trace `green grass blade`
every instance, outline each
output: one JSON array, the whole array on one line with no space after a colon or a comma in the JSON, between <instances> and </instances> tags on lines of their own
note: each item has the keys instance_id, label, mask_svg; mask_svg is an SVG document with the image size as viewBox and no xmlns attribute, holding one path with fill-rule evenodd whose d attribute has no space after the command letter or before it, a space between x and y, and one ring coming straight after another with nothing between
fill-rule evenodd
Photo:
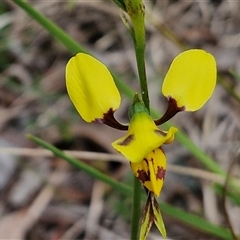
<instances>
[{"instance_id":1,"label":"green grass blade","mask_svg":"<svg viewBox=\"0 0 240 240\"><path fill-rule=\"evenodd\" d=\"M219 226L214 225L210 223L204 219L199 217L196 215L188 213L178 208L174 208L170 205L166 203L160 203L160 209L165 213L171 216L176 217L183 222L188 224L190 226L196 227L196 229L199 229L206 233L208 233L223 239L233 239L230 230Z\"/></svg>"}]
</instances>

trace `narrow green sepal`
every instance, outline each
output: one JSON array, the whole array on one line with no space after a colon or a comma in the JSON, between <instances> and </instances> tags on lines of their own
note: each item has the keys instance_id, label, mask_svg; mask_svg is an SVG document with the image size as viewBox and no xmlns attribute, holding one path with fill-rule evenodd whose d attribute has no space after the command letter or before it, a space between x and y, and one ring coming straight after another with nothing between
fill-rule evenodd
<instances>
[{"instance_id":1,"label":"narrow green sepal","mask_svg":"<svg viewBox=\"0 0 240 240\"><path fill-rule=\"evenodd\" d=\"M127 10L124 0L111 0L124 11L126 12Z\"/></svg>"},{"instance_id":2,"label":"narrow green sepal","mask_svg":"<svg viewBox=\"0 0 240 240\"><path fill-rule=\"evenodd\" d=\"M154 222L156 226L164 238L166 238L166 231L165 226L163 221L158 203L153 193L154 192L149 192L148 195L147 201L144 209L140 232L140 240L145 240L150 231L153 222Z\"/></svg>"},{"instance_id":3,"label":"narrow green sepal","mask_svg":"<svg viewBox=\"0 0 240 240\"><path fill-rule=\"evenodd\" d=\"M154 222L156 226L164 238L166 238L166 231L163 219L162 220L162 216L160 210L159 205L153 193L151 193L151 197L153 212L154 218Z\"/></svg>"},{"instance_id":4,"label":"narrow green sepal","mask_svg":"<svg viewBox=\"0 0 240 240\"><path fill-rule=\"evenodd\" d=\"M153 216L152 207L152 203L150 195L148 195L147 201L144 209L142 223L141 222L140 236L139 240L145 240L151 228L153 221Z\"/></svg>"},{"instance_id":5,"label":"narrow green sepal","mask_svg":"<svg viewBox=\"0 0 240 240\"><path fill-rule=\"evenodd\" d=\"M130 120L136 113L145 112L149 114L149 112L145 106L139 94L137 93L136 93L133 99L133 101L128 113Z\"/></svg>"},{"instance_id":6,"label":"narrow green sepal","mask_svg":"<svg viewBox=\"0 0 240 240\"><path fill-rule=\"evenodd\" d=\"M125 12L124 11L120 11L120 16L124 25L126 26L129 31L131 35L133 40L135 41L135 35L134 30L132 24L127 17Z\"/></svg>"}]
</instances>

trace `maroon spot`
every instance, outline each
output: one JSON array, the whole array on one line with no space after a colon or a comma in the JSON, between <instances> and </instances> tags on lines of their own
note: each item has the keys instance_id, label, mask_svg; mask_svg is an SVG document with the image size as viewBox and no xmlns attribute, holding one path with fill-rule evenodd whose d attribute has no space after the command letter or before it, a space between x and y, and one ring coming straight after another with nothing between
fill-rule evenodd
<instances>
[{"instance_id":1,"label":"maroon spot","mask_svg":"<svg viewBox=\"0 0 240 240\"><path fill-rule=\"evenodd\" d=\"M164 181L166 171L163 167L159 167L158 165L157 175L156 173L156 178L162 180L163 179Z\"/></svg>"},{"instance_id":2,"label":"maroon spot","mask_svg":"<svg viewBox=\"0 0 240 240\"><path fill-rule=\"evenodd\" d=\"M137 171L138 175L138 179L143 183L147 182L145 181L150 181L150 175L148 170L147 172L143 170L139 170Z\"/></svg>"},{"instance_id":3,"label":"maroon spot","mask_svg":"<svg viewBox=\"0 0 240 240\"><path fill-rule=\"evenodd\" d=\"M130 135L122 141L123 142L118 143L118 145L125 146L129 145L132 140L134 139L134 135L132 134Z\"/></svg>"}]
</instances>

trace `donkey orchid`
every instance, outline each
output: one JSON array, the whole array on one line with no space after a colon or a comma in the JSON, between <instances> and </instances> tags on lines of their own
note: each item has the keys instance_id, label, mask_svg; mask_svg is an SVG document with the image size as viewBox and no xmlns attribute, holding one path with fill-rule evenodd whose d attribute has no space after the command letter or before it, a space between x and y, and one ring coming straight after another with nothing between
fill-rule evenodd
<instances>
[{"instance_id":1,"label":"donkey orchid","mask_svg":"<svg viewBox=\"0 0 240 240\"><path fill-rule=\"evenodd\" d=\"M159 196L162 188L166 170L166 158L161 145L170 143L174 140L174 136L178 129L172 126L168 131L162 131L157 126L163 124L180 111L195 111L201 108L211 96L215 87L216 81L216 64L212 55L202 50L195 49L186 51L178 55L173 61L162 85L162 92L168 101L168 106L164 115L159 119L153 120L148 111L145 107L138 94L135 97L129 111L129 115L130 121L129 125L122 124L115 119L114 112L120 107L121 98L112 76L106 66L96 59L89 55L80 53L70 59L66 67L66 84L68 93L73 104L83 119L87 122L94 122L103 123L117 129L128 131L125 135L112 143L112 146L128 160L130 161L131 168L134 174L149 191Z\"/></svg>"}]
</instances>

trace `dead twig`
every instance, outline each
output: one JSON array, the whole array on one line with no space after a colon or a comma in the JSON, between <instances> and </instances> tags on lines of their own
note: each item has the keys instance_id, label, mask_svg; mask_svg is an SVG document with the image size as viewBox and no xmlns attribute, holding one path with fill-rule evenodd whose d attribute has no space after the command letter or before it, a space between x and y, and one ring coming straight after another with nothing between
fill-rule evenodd
<instances>
[{"instance_id":1,"label":"dead twig","mask_svg":"<svg viewBox=\"0 0 240 240\"><path fill-rule=\"evenodd\" d=\"M188 167L184 167L171 164L168 164L168 171L173 172L177 174L186 175L206 180L212 182L224 185L226 180L225 178L217 174L207 171L199 169ZM73 157L86 160L90 160L109 161L123 162L127 162L126 159L122 156L118 154L101 153L97 152L81 151L62 151L65 153ZM54 157L53 153L48 150L44 149L30 148L13 148L9 147L5 148L4 147L0 148L0 154L9 154L18 156L37 157ZM240 179L238 178L233 178L233 179L240 187Z\"/></svg>"}]
</instances>

